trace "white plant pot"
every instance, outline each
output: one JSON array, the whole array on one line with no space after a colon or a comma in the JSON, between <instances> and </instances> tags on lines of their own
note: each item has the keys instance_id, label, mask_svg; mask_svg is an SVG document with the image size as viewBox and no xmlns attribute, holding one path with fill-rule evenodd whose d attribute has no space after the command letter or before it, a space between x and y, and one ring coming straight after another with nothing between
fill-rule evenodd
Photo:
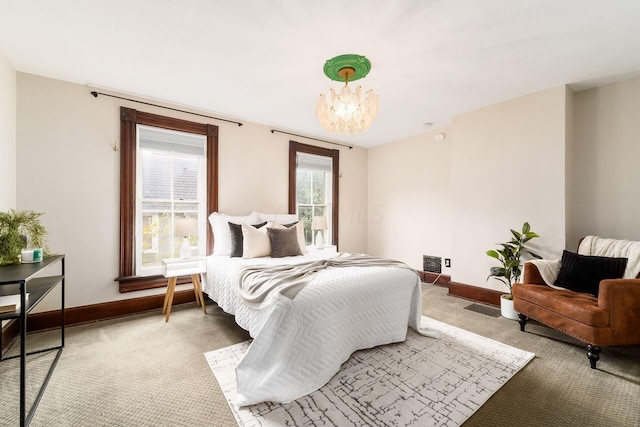
<instances>
[{"instance_id":1,"label":"white plant pot","mask_svg":"<svg viewBox=\"0 0 640 427\"><path fill-rule=\"evenodd\" d=\"M501 315L506 318L513 320L518 320L518 313L514 309L514 303L513 299L506 299L503 294L500 299L501 305Z\"/></svg>"}]
</instances>

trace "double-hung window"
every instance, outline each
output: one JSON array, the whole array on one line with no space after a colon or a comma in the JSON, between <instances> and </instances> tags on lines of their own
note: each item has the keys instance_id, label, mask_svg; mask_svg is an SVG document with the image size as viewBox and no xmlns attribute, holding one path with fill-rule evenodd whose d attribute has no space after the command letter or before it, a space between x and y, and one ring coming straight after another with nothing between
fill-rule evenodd
<instances>
[{"instance_id":1,"label":"double-hung window","mask_svg":"<svg viewBox=\"0 0 640 427\"><path fill-rule=\"evenodd\" d=\"M322 241L330 242L332 227L331 221L332 203L332 189L331 185L332 177L332 158L304 153L297 153L296 184L296 211L300 220L304 222L305 240L307 245L318 244L318 231L323 237ZM320 223L327 226L327 230L312 230L315 218L325 218L320 221L316 220L316 224Z\"/></svg>"},{"instance_id":2,"label":"double-hung window","mask_svg":"<svg viewBox=\"0 0 640 427\"><path fill-rule=\"evenodd\" d=\"M307 245L313 245L318 243L318 232L323 238L321 243L338 245L338 198L339 154L338 150L332 150L290 141L290 192L289 211L297 213L304 226L305 241ZM316 229L320 223L321 229Z\"/></svg>"},{"instance_id":3,"label":"double-hung window","mask_svg":"<svg viewBox=\"0 0 640 427\"><path fill-rule=\"evenodd\" d=\"M185 239L189 246L188 256L205 256L207 222L206 207L206 137L202 135L180 132L138 124L136 194L136 276L145 276L163 273L162 259L180 257L180 247ZM192 230L180 231L179 223L187 224Z\"/></svg>"},{"instance_id":4,"label":"double-hung window","mask_svg":"<svg viewBox=\"0 0 640 427\"><path fill-rule=\"evenodd\" d=\"M217 166L218 132L217 126L156 115L122 107L121 113L120 196L120 236L119 287L122 292L166 286L166 279L161 275L163 268L162 259L189 256L202 256L211 253L213 236L207 221L208 214L217 210ZM180 247L184 242L185 246L181 254ZM187 277L178 282L190 281Z\"/></svg>"}]
</instances>

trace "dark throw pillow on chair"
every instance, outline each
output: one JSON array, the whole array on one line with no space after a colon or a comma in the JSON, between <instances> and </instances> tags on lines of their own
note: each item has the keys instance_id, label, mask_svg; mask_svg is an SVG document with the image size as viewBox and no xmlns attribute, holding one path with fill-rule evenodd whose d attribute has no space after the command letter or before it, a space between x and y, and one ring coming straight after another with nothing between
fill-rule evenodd
<instances>
[{"instance_id":1,"label":"dark throw pillow on chair","mask_svg":"<svg viewBox=\"0 0 640 427\"><path fill-rule=\"evenodd\" d=\"M578 292L586 293L598 297L599 285L600 281L604 279L613 279L622 278L624 274L628 260L627 258L619 258L581 255L564 250L562 256L560 270L554 285Z\"/></svg>"}]
</instances>

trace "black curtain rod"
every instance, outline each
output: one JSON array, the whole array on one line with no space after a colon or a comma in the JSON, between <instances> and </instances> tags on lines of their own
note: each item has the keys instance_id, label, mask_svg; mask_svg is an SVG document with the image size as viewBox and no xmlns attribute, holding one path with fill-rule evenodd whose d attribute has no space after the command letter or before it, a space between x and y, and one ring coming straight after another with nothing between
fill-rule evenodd
<instances>
[{"instance_id":1,"label":"black curtain rod","mask_svg":"<svg viewBox=\"0 0 640 427\"><path fill-rule=\"evenodd\" d=\"M90 94L97 98L99 94L102 95L115 98L129 101L151 106L162 108L174 111L198 116L226 122L238 124L236 125L241 126L244 124L239 122L215 117L183 110L164 106L132 99L99 92L93 90Z\"/></svg>"},{"instance_id":2,"label":"black curtain rod","mask_svg":"<svg viewBox=\"0 0 640 427\"><path fill-rule=\"evenodd\" d=\"M271 132L272 134L276 132L293 136L309 139L327 143L344 147L351 149L354 147L352 146L343 144L324 140L307 136L296 134L278 130L272 129Z\"/></svg>"}]
</instances>

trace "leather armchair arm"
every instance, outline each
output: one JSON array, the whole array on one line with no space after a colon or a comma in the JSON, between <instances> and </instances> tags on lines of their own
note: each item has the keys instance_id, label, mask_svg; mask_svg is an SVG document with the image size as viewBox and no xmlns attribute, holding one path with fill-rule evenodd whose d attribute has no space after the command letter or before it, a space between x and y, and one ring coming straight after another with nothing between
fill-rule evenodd
<instances>
[{"instance_id":1,"label":"leather armchair arm","mask_svg":"<svg viewBox=\"0 0 640 427\"><path fill-rule=\"evenodd\" d=\"M599 290L598 306L609 313L610 317L610 325L613 335L613 341L619 345L640 343L640 279L608 279L600 281Z\"/></svg>"},{"instance_id":2,"label":"leather armchair arm","mask_svg":"<svg viewBox=\"0 0 640 427\"><path fill-rule=\"evenodd\" d=\"M532 264L533 263L526 262L524 265L523 283L529 284L546 285L546 284L541 275L539 270L536 265Z\"/></svg>"}]
</instances>

